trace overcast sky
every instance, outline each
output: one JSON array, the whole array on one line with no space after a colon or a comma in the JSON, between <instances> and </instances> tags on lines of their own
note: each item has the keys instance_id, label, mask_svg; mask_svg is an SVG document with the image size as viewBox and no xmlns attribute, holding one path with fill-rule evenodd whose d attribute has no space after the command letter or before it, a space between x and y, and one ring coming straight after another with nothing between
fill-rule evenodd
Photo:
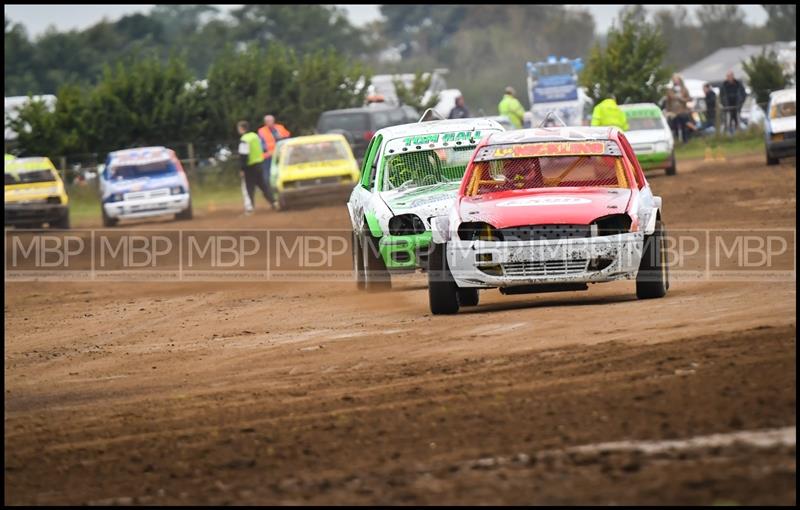
<instances>
[{"instance_id":1,"label":"overcast sky","mask_svg":"<svg viewBox=\"0 0 800 510\"><path fill-rule=\"evenodd\" d=\"M49 25L54 25L59 31L86 28L105 18L113 21L127 14L149 11L154 5L11 5L5 4L5 16L24 25L31 36L41 35ZM607 5L586 5L594 17L598 32L605 32L623 6L622 4L609 4ZM339 5L347 10L353 23L359 25L372 21L380 17L378 5ZM758 25L763 24L766 19L766 13L760 5L739 5L745 14L747 23ZM216 5L225 12L239 5ZM691 13L699 5L686 5ZM664 5L644 5L650 10Z\"/></svg>"}]
</instances>

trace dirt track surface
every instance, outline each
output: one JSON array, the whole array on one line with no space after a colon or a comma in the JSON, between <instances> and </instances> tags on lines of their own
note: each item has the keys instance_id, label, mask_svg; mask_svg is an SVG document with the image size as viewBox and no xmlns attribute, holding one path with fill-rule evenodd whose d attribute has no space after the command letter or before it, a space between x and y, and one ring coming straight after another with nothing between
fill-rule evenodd
<instances>
[{"instance_id":1,"label":"dirt track surface","mask_svg":"<svg viewBox=\"0 0 800 510\"><path fill-rule=\"evenodd\" d=\"M430 316L423 275L398 277L392 293L363 295L345 283L5 283L5 504L709 504L796 504L796 304L795 281L722 280L674 281L665 299L637 301L633 281L599 285L586 292L502 296L495 290L481 292L481 305L451 317ZM725 162L686 162L675 177L652 176L650 185L664 200L664 218L671 231L689 228L795 228L795 160L767 168L759 156ZM342 205L280 214L263 211L245 219L232 209L197 214L195 221L146 224L163 228L347 228L347 213Z\"/></svg>"}]
</instances>

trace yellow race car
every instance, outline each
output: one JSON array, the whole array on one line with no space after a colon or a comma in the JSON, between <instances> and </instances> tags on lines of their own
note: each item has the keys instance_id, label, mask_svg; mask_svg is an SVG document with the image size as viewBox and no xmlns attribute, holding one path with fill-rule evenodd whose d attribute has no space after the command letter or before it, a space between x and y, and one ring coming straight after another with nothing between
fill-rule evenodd
<instances>
[{"instance_id":1,"label":"yellow race car","mask_svg":"<svg viewBox=\"0 0 800 510\"><path fill-rule=\"evenodd\" d=\"M52 162L47 157L31 157L5 160L5 189L4 200L5 224L20 227L37 228L46 223L52 228L69 229L69 218L68 199L63 182Z\"/></svg>"},{"instance_id":2,"label":"yellow race car","mask_svg":"<svg viewBox=\"0 0 800 510\"><path fill-rule=\"evenodd\" d=\"M271 187L275 198L274 203L282 210L293 204L326 201L326 199L338 197L346 198L360 178L359 168L347 140L339 133L296 137L282 140L277 144L271 161L270 174Z\"/></svg>"}]
</instances>

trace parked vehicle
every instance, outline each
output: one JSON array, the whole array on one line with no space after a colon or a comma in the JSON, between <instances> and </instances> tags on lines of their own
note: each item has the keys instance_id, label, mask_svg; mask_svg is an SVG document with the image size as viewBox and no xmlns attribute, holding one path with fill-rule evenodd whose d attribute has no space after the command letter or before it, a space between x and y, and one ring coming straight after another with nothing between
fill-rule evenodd
<instances>
[{"instance_id":1,"label":"parked vehicle","mask_svg":"<svg viewBox=\"0 0 800 510\"><path fill-rule=\"evenodd\" d=\"M409 106L395 106L379 103L363 107L327 111L322 113L318 121L316 132L320 134L337 133L343 135L348 142L355 156L359 162L364 158L367 146L375 133L382 128L418 121L419 113L413 108Z\"/></svg>"},{"instance_id":2,"label":"parked vehicle","mask_svg":"<svg viewBox=\"0 0 800 510\"><path fill-rule=\"evenodd\" d=\"M492 134L478 145L464 175L456 198L449 212L431 220L433 249L429 261L429 304L433 314L453 314L462 306L476 306L479 301L479 289L498 287L503 294L587 290L588 284L623 279L636 279L636 294L640 299L663 297L669 288L660 197L654 196L633 151L624 134L616 128L561 127L520 130Z\"/></svg>"},{"instance_id":3,"label":"parked vehicle","mask_svg":"<svg viewBox=\"0 0 800 510\"><path fill-rule=\"evenodd\" d=\"M316 202L335 197L347 197L359 179L359 168L348 143L342 134L327 134L321 135L301 136L282 140L277 143L271 162L270 178L272 191L276 196L276 202L281 210L286 210L291 204Z\"/></svg>"},{"instance_id":4,"label":"parked vehicle","mask_svg":"<svg viewBox=\"0 0 800 510\"><path fill-rule=\"evenodd\" d=\"M786 89L772 92L768 105L768 117L765 127L766 160L768 165L776 165L782 157L796 156L796 89Z\"/></svg>"},{"instance_id":5,"label":"parked vehicle","mask_svg":"<svg viewBox=\"0 0 800 510\"><path fill-rule=\"evenodd\" d=\"M69 229L69 218L68 199L63 182L52 162L47 157L6 158L5 165L4 211L5 225L34 228L47 224L52 228Z\"/></svg>"},{"instance_id":6,"label":"parked vehicle","mask_svg":"<svg viewBox=\"0 0 800 510\"><path fill-rule=\"evenodd\" d=\"M132 219L174 214L176 219L192 219L192 207L189 183L181 163L173 150L158 146L122 150L109 153L100 176L100 187L103 225L107 227L116 225L120 219Z\"/></svg>"},{"instance_id":7,"label":"parked vehicle","mask_svg":"<svg viewBox=\"0 0 800 510\"><path fill-rule=\"evenodd\" d=\"M674 148L674 137L667 120L660 108L654 103L620 104L621 109L625 114L629 127L625 135L632 146L639 162L644 170L664 169L667 175L676 175L676 162Z\"/></svg>"}]
</instances>

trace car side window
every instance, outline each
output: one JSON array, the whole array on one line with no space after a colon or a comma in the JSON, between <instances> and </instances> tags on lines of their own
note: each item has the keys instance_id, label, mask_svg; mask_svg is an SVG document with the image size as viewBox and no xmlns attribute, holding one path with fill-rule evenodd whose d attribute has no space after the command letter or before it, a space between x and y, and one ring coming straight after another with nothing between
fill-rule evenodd
<instances>
[{"instance_id":1,"label":"car side window","mask_svg":"<svg viewBox=\"0 0 800 510\"><path fill-rule=\"evenodd\" d=\"M376 139L374 136L370 141L366 149L364 158L362 162L361 175L361 180L360 185L365 188L369 189L369 165L370 160L369 156Z\"/></svg>"},{"instance_id":2,"label":"car side window","mask_svg":"<svg viewBox=\"0 0 800 510\"><path fill-rule=\"evenodd\" d=\"M643 172L634 151L624 135L620 134L619 138L622 148L631 164L634 176L638 189L642 189L645 185L645 181Z\"/></svg>"},{"instance_id":3,"label":"car side window","mask_svg":"<svg viewBox=\"0 0 800 510\"><path fill-rule=\"evenodd\" d=\"M379 135L372 139L368 147L364 161L364 165L362 169L362 179L361 186L369 190L372 190L376 179L378 154L383 136Z\"/></svg>"}]
</instances>

